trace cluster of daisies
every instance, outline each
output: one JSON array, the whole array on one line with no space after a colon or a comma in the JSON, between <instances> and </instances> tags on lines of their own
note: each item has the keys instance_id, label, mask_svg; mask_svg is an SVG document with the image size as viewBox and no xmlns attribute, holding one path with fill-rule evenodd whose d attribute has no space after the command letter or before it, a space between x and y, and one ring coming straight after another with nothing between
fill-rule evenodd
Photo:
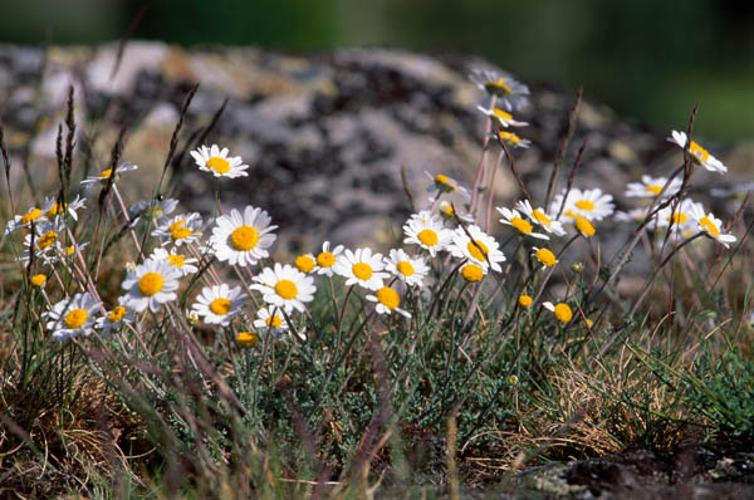
<instances>
[{"instance_id":1,"label":"cluster of daisies","mask_svg":"<svg viewBox=\"0 0 754 500\"><path fill-rule=\"evenodd\" d=\"M87 264L82 252L88 243L77 243L71 230L87 200L79 195L70 200L52 196L6 223L5 236L25 230L21 260L31 270L35 265L44 271L29 277L49 305L43 316L53 338L62 339L99 332L105 335L131 327L149 315L164 314L171 320L181 314L191 322L232 329L239 344L253 344L260 334L295 331L296 318L306 315L321 280L339 279L373 306L375 314L411 317L403 303L408 290L418 292L430 286L443 268L451 271L467 284L476 284L492 273L501 273L506 259L499 242L477 223L475 197L483 191L478 184L469 189L448 175L427 173L429 180L427 208L410 216L403 226L404 248L393 248L384 255L369 248L348 249L325 241L317 252L305 253L285 264L272 261L270 251L276 240L276 227L267 211L251 206L222 213L209 220L194 212L180 213L178 200L161 198L140 201L127 208L118 189L119 176L137 170L137 165L126 163L85 178L81 183L84 194L107 184L112 191L126 224L139 253L138 264L127 264L121 293L113 307L106 308L86 270ZM597 189L570 188L554 196L549 206L538 206L524 198L511 207L497 207L500 224L521 239L535 267L552 270L559 263L559 254L548 245L557 238L593 238L601 221L610 218L642 222L650 230L664 229L677 239L704 234L726 246L737 238L724 232L721 221L692 199L675 197L682 188L681 179L643 176L639 182L629 184L625 196L647 200L645 205L626 212L616 212L612 196ZM480 71L471 77L489 96L488 105L479 108L489 119L493 137L510 147L528 147L531 143L510 130L528 125L511 114L525 106L529 89L508 75ZM239 156L231 157L228 149L213 145L190 152L198 168L220 179L248 176L248 167ZM724 173L727 169L722 163L684 133L673 131L669 140L684 150L695 162L710 171ZM86 290L51 303L44 288L49 279L55 279L66 294L58 269L62 265ZM541 302L557 321L567 325L575 315L568 303ZM198 279L204 285L186 311L180 311L179 298ZM524 292L518 295L517 307L528 309L538 300ZM234 284L225 283L229 270L235 272Z\"/></svg>"}]
</instances>

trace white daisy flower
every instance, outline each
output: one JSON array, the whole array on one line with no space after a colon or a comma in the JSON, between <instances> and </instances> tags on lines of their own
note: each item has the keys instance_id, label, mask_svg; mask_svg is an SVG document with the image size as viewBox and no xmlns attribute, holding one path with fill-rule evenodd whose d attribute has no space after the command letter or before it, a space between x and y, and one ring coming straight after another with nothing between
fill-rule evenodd
<instances>
[{"instance_id":1,"label":"white daisy flower","mask_svg":"<svg viewBox=\"0 0 754 500\"><path fill-rule=\"evenodd\" d=\"M270 225L271 219L267 211L247 205L243 212L233 209L230 213L217 218L209 243L215 256L222 262L226 261L231 265L238 265L244 267L248 265L255 265L261 259L269 257L268 249L275 241L276 235L272 233L278 226Z\"/></svg>"},{"instance_id":2,"label":"white daisy flower","mask_svg":"<svg viewBox=\"0 0 754 500\"><path fill-rule=\"evenodd\" d=\"M658 212L656 219L655 228L666 228L670 227L672 221L672 229L671 236L675 239L687 238L692 236L698 231L698 224L692 214L705 212L701 204L688 198L682 200L678 204L672 203Z\"/></svg>"},{"instance_id":3,"label":"white daisy flower","mask_svg":"<svg viewBox=\"0 0 754 500\"><path fill-rule=\"evenodd\" d=\"M216 177L222 177L235 178L249 176L246 170L250 167L244 163L240 156L232 157L228 156L229 152L228 148L224 148L220 149L215 143L209 148L204 145L190 153L200 170L212 173Z\"/></svg>"},{"instance_id":4,"label":"white daisy flower","mask_svg":"<svg viewBox=\"0 0 754 500\"><path fill-rule=\"evenodd\" d=\"M45 197L42 207L46 217L50 219L64 215L66 212L74 221L78 221L78 210L85 208L86 200L77 194L72 201L66 201L65 206L58 200L57 196L51 196Z\"/></svg>"},{"instance_id":5,"label":"white daisy flower","mask_svg":"<svg viewBox=\"0 0 754 500\"><path fill-rule=\"evenodd\" d=\"M641 182L636 182L628 183L625 193L625 197L649 198L653 198L657 197L668 182L667 177L660 177L656 178L646 175L642 175ZM668 198L674 195L680 191L682 184L682 179L674 178L662 194L662 198Z\"/></svg>"},{"instance_id":6,"label":"white daisy flower","mask_svg":"<svg viewBox=\"0 0 754 500\"><path fill-rule=\"evenodd\" d=\"M421 287L425 278L429 271L429 267L423 258L418 256L414 257L410 256L401 249L391 249L388 257L385 258L385 270L395 276L408 285Z\"/></svg>"},{"instance_id":7,"label":"white daisy flower","mask_svg":"<svg viewBox=\"0 0 754 500\"><path fill-rule=\"evenodd\" d=\"M425 174L431 182L426 190L430 193L438 193L431 198L434 199L441 194L446 193L457 193L466 198L470 198L469 190L464 187L456 180L444 174L433 175L429 172L425 170Z\"/></svg>"},{"instance_id":8,"label":"white daisy flower","mask_svg":"<svg viewBox=\"0 0 754 500\"><path fill-rule=\"evenodd\" d=\"M456 222L456 216L462 221L466 223L474 223L474 218L470 213L466 212L459 212L457 208L454 210L454 204L442 199L439 203L437 208L438 212L445 220L449 221Z\"/></svg>"},{"instance_id":9,"label":"white daisy flower","mask_svg":"<svg viewBox=\"0 0 754 500\"><path fill-rule=\"evenodd\" d=\"M518 211L514 209L509 209L506 207L496 207L496 209L503 218L498 220L500 223L511 226L515 229L522 235L545 240L549 240L549 236L543 233L534 232L534 227L528 220L524 219Z\"/></svg>"},{"instance_id":10,"label":"white daisy flower","mask_svg":"<svg viewBox=\"0 0 754 500\"><path fill-rule=\"evenodd\" d=\"M315 270L318 274L333 277L333 269L340 256L344 249L344 245L338 245L331 250L329 241L325 241L322 246L322 250L316 257L316 266Z\"/></svg>"},{"instance_id":11,"label":"white daisy flower","mask_svg":"<svg viewBox=\"0 0 754 500\"><path fill-rule=\"evenodd\" d=\"M158 237L163 241L163 245L170 245L179 246L197 241L202 236L203 222L200 214L194 212L192 213L177 215L171 218L164 218L152 232L152 236Z\"/></svg>"},{"instance_id":12,"label":"white daisy flower","mask_svg":"<svg viewBox=\"0 0 754 500\"><path fill-rule=\"evenodd\" d=\"M279 307L265 307L257 310L256 316L257 316L253 323L255 330L264 333L269 333L273 335L277 335L289 330L289 325Z\"/></svg>"},{"instance_id":13,"label":"white daisy flower","mask_svg":"<svg viewBox=\"0 0 754 500\"><path fill-rule=\"evenodd\" d=\"M542 267L542 269L550 268L555 266L559 262L555 253L548 249L544 248L533 247L531 255L537 260Z\"/></svg>"},{"instance_id":14,"label":"white daisy flower","mask_svg":"<svg viewBox=\"0 0 754 500\"><path fill-rule=\"evenodd\" d=\"M490 267L495 271L499 272L502 271L500 264L506 260L505 256L499 249L499 244L493 237L486 234L477 225L469 225L465 230L461 227L455 229L452 234L452 243L448 246L448 250L455 258L466 259L484 268ZM469 234L473 239L469 239Z\"/></svg>"},{"instance_id":15,"label":"white daisy flower","mask_svg":"<svg viewBox=\"0 0 754 500\"><path fill-rule=\"evenodd\" d=\"M20 260L25 263L29 263L31 245L33 238L34 253L36 258L42 259L45 263L50 264L56 261L60 255L65 253L65 249L62 241L64 237L64 228L61 224L48 221L44 221L34 227L34 235L30 234L25 234L23 251Z\"/></svg>"},{"instance_id":16,"label":"white daisy flower","mask_svg":"<svg viewBox=\"0 0 754 500\"><path fill-rule=\"evenodd\" d=\"M615 220L622 222L629 222L640 223L644 221L647 216L649 212L649 207L638 207L630 210L626 212L622 211L617 211L615 214ZM653 229L655 222L655 218L653 218L648 225L648 229Z\"/></svg>"},{"instance_id":17,"label":"white daisy flower","mask_svg":"<svg viewBox=\"0 0 754 500\"><path fill-rule=\"evenodd\" d=\"M591 221L599 221L611 215L614 211L613 196L608 194L604 194L600 189L581 190L573 187L567 194L562 214L562 218L567 221L572 221L576 219L576 216L581 216ZM566 193L565 189L562 193L555 196L550 208L551 213L558 213Z\"/></svg>"},{"instance_id":18,"label":"white daisy flower","mask_svg":"<svg viewBox=\"0 0 754 500\"><path fill-rule=\"evenodd\" d=\"M689 198L684 198L678 203L672 203L660 210L657 215L657 225L661 227L668 227L672 223L673 225L687 228L696 228L696 221L692 218L694 213L704 212L703 206Z\"/></svg>"},{"instance_id":19,"label":"white daisy flower","mask_svg":"<svg viewBox=\"0 0 754 500\"><path fill-rule=\"evenodd\" d=\"M528 122L519 121L515 120L511 114L497 107L488 109L482 106L478 106L477 109L485 115L491 118L503 128L529 126Z\"/></svg>"},{"instance_id":20,"label":"white daisy flower","mask_svg":"<svg viewBox=\"0 0 754 500\"><path fill-rule=\"evenodd\" d=\"M735 235L722 233L722 221L714 216L712 212L705 213L704 209L699 205L693 205L690 210L690 214L693 219L698 225L698 229L703 232L709 237L717 241L727 248L729 248L731 243L738 241Z\"/></svg>"},{"instance_id":21,"label":"white daisy flower","mask_svg":"<svg viewBox=\"0 0 754 500\"><path fill-rule=\"evenodd\" d=\"M388 315L395 312L407 318L411 317L410 313L404 310L399 307L401 302L400 296L397 291L390 287L385 286L380 288L375 291L374 295L368 295L365 297L368 301L376 303L375 308L378 314L386 314Z\"/></svg>"},{"instance_id":22,"label":"white daisy flower","mask_svg":"<svg viewBox=\"0 0 754 500\"><path fill-rule=\"evenodd\" d=\"M498 131L498 138L508 146L514 148L529 148L532 143L530 140L520 137L519 135L512 132L506 131Z\"/></svg>"},{"instance_id":23,"label":"white daisy flower","mask_svg":"<svg viewBox=\"0 0 754 500\"><path fill-rule=\"evenodd\" d=\"M708 150L699 145L696 141L692 140L688 146L688 150L694 161L709 171L724 174L727 170L727 166L714 156L710 154ZM677 145L682 149L687 149L688 138L685 132L672 130L671 136L667 138L668 141Z\"/></svg>"},{"instance_id":24,"label":"white daisy flower","mask_svg":"<svg viewBox=\"0 0 754 500\"><path fill-rule=\"evenodd\" d=\"M226 327L230 324L232 318L240 314L242 304L246 297L239 286L231 288L227 284L223 284L204 287L196 299L196 301L192 306L192 310L197 316L202 317L206 324L215 324Z\"/></svg>"},{"instance_id":25,"label":"white daisy flower","mask_svg":"<svg viewBox=\"0 0 754 500\"><path fill-rule=\"evenodd\" d=\"M5 235L8 235L21 228L30 227L32 223L37 224L45 223L48 220L43 210L36 207L31 207L22 215L16 215L6 223Z\"/></svg>"},{"instance_id":26,"label":"white daisy flower","mask_svg":"<svg viewBox=\"0 0 754 500\"><path fill-rule=\"evenodd\" d=\"M167 198L160 200L156 199L148 200L141 200L129 207L129 214L133 219L143 217L154 222L161 220L173 212L178 207L178 200L173 198Z\"/></svg>"},{"instance_id":27,"label":"white daisy flower","mask_svg":"<svg viewBox=\"0 0 754 500\"><path fill-rule=\"evenodd\" d=\"M286 313L296 310L303 313L306 309L305 303L312 301L316 289L313 278L304 274L292 266L275 263L273 268L265 267L260 274L254 278L255 284L250 287L263 293L263 300L272 306L282 308Z\"/></svg>"},{"instance_id":28,"label":"white daisy flower","mask_svg":"<svg viewBox=\"0 0 754 500\"><path fill-rule=\"evenodd\" d=\"M158 312L162 304L175 300L177 296L176 292L179 285L180 271L165 261L157 261L149 258L129 271L121 286L127 293L119 299L120 304L139 313L147 309L154 313Z\"/></svg>"},{"instance_id":29,"label":"white daisy flower","mask_svg":"<svg viewBox=\"0 0 754 500\"><path fill-rule=\"evenodd\" d=\"M444 227L442 220L428 211L423 211L412 215L403 227L403 230L406 236L403 243L418 245L428 251L432 257L435 257L439 251L444 250L452 238L452 232Z\"/></svg>"},{"instance_id":30,"label":"white daisy flower","mask_svg":"<svg viewBox=\"0 0 754 500\"><path fill-rule=\"evenodd\" d=\"M517 81L511 76L504 73L500 74L491 70L476 70L471 73L470 78L479 88L491 96L496 96L500 105L505 109L509 111L520 110L528 105L528 96L530 92L527 86Z\"/></svg>"},{"instance_id":31,"label":"white daisy flower","mask_svg":"<svg viewBox=\"0 0 754 500\"><path fill-rule=\"evenodd\" d=\"M88 293L80 293L68 298L64 299L53 305L52 309L43 314L43 318L47 320L46 329L51 332L54 339L59 340L79 336L88 336L93 332L97 313L101 310L102 304Z\"/></svg>"},{"instance_id":32,"label":"white daisy flower","mask_svg":"<svg viewBox=\"0 0 754 500\"><path fill-rule=\"evenodd\" d=\"M534 209L529 201L525 199L516 203L515 208L518 211L526 215L532 222L541 227L547 232L561 237L567 233L560 221L556 220L554 215L548 215L545 210L541 207Z\"/></svg>"},{"instance_id":33,"label":"white daisy flower","mask_svg":"<svg viewBox=\"0 0 754 500\"><path fill-rule=\"evenodd\" d=\"M180 272L181 277L198 272L198 267L194 264L198 263L198 258L187 258L184 256L177 253L175 247L169 251L161 247L157 247L153 251L149 258L156 261L166 261Z\"/></svg>"},{"instance_id":34,"label":"white daisy flower","mask_svg":"<svg viewBox=\"0 0 754 500\"><path fill-rule=\"evenodd\" d=\"M369 290L377 290L383 286L383 281L389 277L389 273L383 272L384 267L382 255L378 253L373 254L371 249L367 248L358 249L354 252L348 249L346 249L343 255L335 265L332 271L346 279L346 286L358 285Z\"/></svg>"},{"instance_id":35,"label":"white daisy flower","mask_svg":"<svg viewBox=\"0 0 754 500\"><path fill-rule=\"evenodd\" d=\"M99 317L96 322L96 328L100 331L103 336L108 336L114 332L120 331L123 326L127 324L131 324L133 320L133 311L122 305L118 305L109 311L105 311L104 315Z\"/></svg>"},{"instance_id":36,"label":"white daisy flower","mask_svg":"<svg viewBox=\"0 0 754 500\"><path fill-rule=\"evenodd\" d=\"M106 183L112 175L116 175L115 181L117 181L119 175L139 169L137 165L127 162L117 166L113 174L113 169L109 168L103 170L96 175L87 177L86 179L82 180L80 184L85 186L90 185L90 186L99 183Z\"/></svg>"}]
</instances>

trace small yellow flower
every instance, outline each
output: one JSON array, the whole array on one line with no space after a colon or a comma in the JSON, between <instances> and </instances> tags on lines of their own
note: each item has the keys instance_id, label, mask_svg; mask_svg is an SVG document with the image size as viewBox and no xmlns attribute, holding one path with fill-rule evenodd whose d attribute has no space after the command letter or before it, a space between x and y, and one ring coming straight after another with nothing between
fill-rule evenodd
<instances>
[{"instance_id":1,"label":"small yellow flower","mask_svg":"<svg viewBox=\"0 0 754 500\"><path fill-rule=\"evenodd\" d=\"M526 294L523 293L519 295L518 299L518 303L521 307L526 308L530 307L531 306L533 302L533 298L530 296Z\"/></svg>"},{"instance_id":2,"label":"small yellow flower","mask_svg":"<svg viewBox=\"0 0 754 500\"><path fill-rule=\"evenodd\" d=\"M32 276L30 280L31 284L36 287L40 287L40 288L45 286L47 279L47 277L43 274L35 274L37 275Z\"/></svg>"},{"instance_id":3,"label":"small yellow flower","mask_svg":"<svg viewBox=\"0 0 754 500\"><path fill-rule=\"evenodd\" d=\"M554 305L550 302L546 302L542 305L554 314L555 318L564 325L568 323L572 320L573 316L573 312L569 305L565 303L559 303L556 305Z\"/></svg>"},{"instance_id":4,"label":"small yellow flower","mask_svg":"<svg viewBox=\"0 0 754 500\"><path fill-rule=\"evenodd\" d=\"M519 381L519 377L517 375L513 374L512 374L507 378L509 385L515 386L518 385Z\"/></svg>"},{"instance_id":5,"label":"small yellow flower","mask_svg":"<svg viewBox=\"0 0 754 500\"><path fill-rule=\"evenodd\" d=\"M556 255L550 250L546 248L538 248L534 247L534 251L533 253L538 262L544 267L551 267L555 266L558 262Z\"/></svg>"},{"instance_id":6,"label":"small yellow flower","mask_svg":"<svg viewBox=\"0 0 754 500\"><path fill-rule=\"evenodd\" d=\"M252 347L257 344L259 339L256 333L252 331L242 331L238 332L235 339L237 344L244 347Z\"/></svg>"},{"instance_id":7,"label":"small yellow flower","mask_svg":"<svg viewBox=\"0 0 754 500\"><path fill-rule=\"evenodd\" d=\"M484 269L480 266L472 263L468 263L461 268L460 272L463 278L467 281L472 283L481 281L484 277L485 273Z\"/></svg>"},{"instance_id":8,"label":"small yellow flower","mask_svg":"<svg viewBox=\"0 0 754 500\"><path fill-rule=\"evenodd\" d=\"M596 234L596 229L590 221L584 217L577 215L575 219L575 225L577 229L584 237L589 238Z\"/></svg>"},{"instance_id":9,"label":"small yellow flower","mask_svg":"<svg viewBox=\"0 0 754 500\"><path fill-rule=\"evenodd\" d=\"M594 323L594 321L588 318L584 318L584 323L586 324L587 328L591 329Z\"/></svg>"},{"instance_id":10,"label":"small yellow flower","mask_svg":"<svg viewBox=\"0 0 754 500\"><path fill-rule=\"evenodd\" d=\"M313 271L316 265L316 262L313 256L308 254L304 254L296 257L294 264L296 268L300 271L305 273L309 273Z\"/></svg>"}]
</instances>

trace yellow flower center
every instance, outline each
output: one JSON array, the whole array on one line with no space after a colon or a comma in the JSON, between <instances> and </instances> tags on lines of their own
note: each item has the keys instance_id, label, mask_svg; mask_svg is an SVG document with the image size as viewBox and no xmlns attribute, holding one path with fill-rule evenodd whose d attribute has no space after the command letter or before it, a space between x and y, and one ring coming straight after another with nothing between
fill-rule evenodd
<instances>
[{"instance_id":1,"label":"yellow flower center","mask_svg":"<svg viewBox=\"0 0 754 500\"><path fill-rule=\"evenodd\" d=\"M74 254L75 250L75 248L72 244L65 249L65 254L66 256L70 256Z\"/></svg>"},{"instance_id":2,"label":"yellow flower center","mask_svg":"<svg viewBox=\"0 0 754 500\"><path fill-rule=\"evenodd\" d=\"M554 253L550 250L545 248L540 249L536 250L535 255L538 261L543 265L547 267L551 267L555 265L558 261Z\"/></svg>"},{"instance_id":3,"label":"yellow flower center","mask_svg":"<svg viewBox=\"0 0 754 500\"><path fill-rule=\"evenodd\" d=\"M108 179L110 176L111 178L112 171L111 167L100 172L99 177L102 179Z\"/></svg>"},{"instance_id":4,"label":"yellow flower center","mask_svg":"<svg viewBox=\"0 0 754 500\"><path fill-rule=\"evenodd\" d=\"M239 251L248 251L254 248L257 244L259 240L259 233L255 227L243 225L235 229L230 236L230 241L233 248Z\"/></svg>"},{"instance_id":5,"label":"yellow flower center","mask_svg":"<svg viewBox=\"0 0 754 500\"><path fill-rule=\"evenodd\" d=\"M522 218L517 216L511 218L510 223L512 227L513 227L523 234L527 235L533 233L533 228L532 224Z\"/></svg>"},{"instance_id":6,"label":"yellow flower center","mask_svg":"<svg viewBox=\"0 0 754 500\"><path fill-rule=\"evenodd\" d=\"M672 215L667 217L667 221L670 222L672 221L675 225L681 224L685 223L688 219L688 217L686 213L682 212L674 212Z\"/></svg>"},{"instance_id":7,"label":"yellow flower center","mask_svg":"<svg viewBox=\"0 0 754 500\"><path fill-rule=\"evenodd\" d=\"M512 115L498 108L495 108L492 112L493 115L502 120L507 121L512 120Z\"/></svg>"},{"instance_id":8,"label":"yellow flower center","mask_svg":"<svg viewBox=\"0 0 754 500\"><path fill-rule=\"evenodd\" d=\"M277 314L275 314L268 317L265 322L267 326L267 327L275 329L280 328L283 320L281 316Z\"/></svg>"},{"instance_id":9,"label":"yellow flower center","mask_svg":"<svg viewBox=\"0 0 754 500\"><path fill-rule=\"evenodd\" d=\"M585 199L581 199L581 200L576 201L574 205L578 208L582 210L587 211L589 212L594 210L596 205L593 201Z\"/></svg>"},{"instance_id":10,"label":"yellow flower center","mask_svg":"<svg viewBox=\"0 0 754 500\"><path fill-rule=\"evenodd\" d=\"M467 249L471 256L478 261L485 262L488 254L488 249L485 244L478 240L473 241L469 241L467 245Z\"/></svg>"},{"instance_id":11,"label":"yellow flower center","mask_svg":"<svg viewBox=\"0 0 754 500\"><path fill-rule=\"evenodd\" d=\"M86 322L89 316L88 310L77 308L69 311L64 318L64 323L66 327L70 329L74 329L81 328Z\"/></svg>"},{"instance_id":12,"label":"yellow flower center","mask_svg":"<svg viewBox=\"0 0 754 500\"><path fill-rule=\"evenodd\" d=\"M521 138L516 134L512 132L504 131L500 131L499 136L501 140L515 145L521 143Z\"/></svg>"},{"instance_id":13,"label":"yellow flower center","mask_svg":"<svg viewBox=\"0 0 754 500\"><path fill-rule=\"evenodd\" d=\"M412 276L415 272L413 264L409 261L401 261L396 264L396 269L403 275L407 277Z\"/></svg>"},{"instance_id":14,"label":"yellow flower center","mask_svg":"<svg viewBox=\"0 0 754 500\"><path fill-rule=\"evenodd\" d=\"M183 256L179 255L169 254L167 258L168 261L170 265L175 267L182 268L185 264L185 259Z\"/></svg>"},{"instance_id":15,"label":"yellow flower center","mask_svg":"<svg viewBox=\"0 0 754 500\"><path fill-rule=\"evenodd\" d=\"M186 238L192 234L192 230L186 226L186 221L182 219L179 219L174 222L168 226L168 230L173 240L177 241Z\"/></svg>"},{"instance_id":16,"label":"yellow flower center","mask_svg":"<svg viewBox=\"0 0 754 500\"><path fill-rule=\"evenodd\" d=\"M352 271L355 277L363 281L369 280L373 273L373 271L370 265L364 263L358 262L352 266Z\"/></svg>"},{"instance_id":17,"label":"yellow flower center","mask_svg":"<svg viewBox=\"0 0 754 500\"><path fill-rule=\"evenodd\" d=\"M567 304L563 303L558 303L554 308L553 312L557 320L564 324L570 322L573 316L572 310Z\"/></svg>"},{"instance_id":18,"label":"yellow flower center","mask_svg":"<svg viewBox=\"0 0 754 500\"><path fill-rule=\"evenodd\" d=\"M63 212L64 208L62 203L58 202L56 202L50 207L46 213L47 217L53 217Z\"/></svg>"},{"instance_id":19,"label":"yellow flower center","mask_svg":"<svg viewBox=\"0 0 754 500\"><path fill-rule=\"evenodd\" d=\"M575 220L575 225L578 231L582 233L586 237L592 237L596 233L596 229L589 220L581 216L577 216Z\"/></svg>"},{"instance_id":20,"label":"yellow flower center","mask_svg":"<svg viewBox=\"0 0 754 500\"><path fill-rule=\"evenodd\" d=\"M501 93L508 94L512 93L512 89L510 87L505 81L505 77L501 77L496 81L490 81L486 82L485 86L488 90L497 91L497 93Z\"/></svg>"},{"instance_id":21,"label":"yellow flower center","mask_svg":"<svg viewBox=\"0 0 754 500\"><path fill-rule=\"evenodd\" d=\"M382 287L375 294L380 304L385 306L390 309L394 309L400 306L400 298L397 292L393 289L389 287Z\"/></svg>"},{"instance_id":22,"label":"yellow flower center","mask_svg":"<svg viewBox=\"0 0 754 500\"><path fill-rule=\"evenodd\" d=\"M653 185L648 185L645 187L646 191L650 193L651 194L656 196L660 194L664 186L656 184L651 184Z\"/></svg>"},{"instance_id":23,"label":"yellow flower center","mask_svg":"<svg viewBox=\"0 0 754 500\"><path fill-rule=\"evenodd\" d=\"M301 255L296 258L294 264L297 269L302 272L306 273L310 273L314 268L316 264L314 259L308 255Z\"/></svg>"},{"instance_id":24,"label":"yellow flower center","mask_svg":"<svg viewBox=\"0 0 754 500\"><path fill-rule=\"evenodd\" d=\"M284 279L277 282L274 288L277 295L286 300L291 300L297 297L298 293L298 289L295 283L290 280Z\"/></svg>"},{"instance_id":25,"label":"yellow flower center","mask_svg":"<svg viewBox=\"0 0 754 500\"><path fill-rule=\"evenodd\" d=\"M333 253L329 252L321 252L317 257L317 264L321 267L325 268L329 268L333 266L336 261L336 257Z\"/></svg>"},{"instance_id":26,"label":"yellow flower center","mask_svg":"<svg viewBox=\"0 0 754 500\"><path fill-rule=\"evenodd\" d=\"M250 347L256 344L258 340L258 336L253 332L247 331L237 332L236 339L236 343L242 346Z\"/></svg>"},{"instance_id":27,"label":"yellow flower center","mask_svg":"<svg viewBox=\"0 0 754 500\"><path fill-rule=\"evenodd\" d=\"M695 156L703 161L707 161L710 157L710 153L706 149L701 146L695 141L692 140L689 147L689 151Z\"/></svg>"},{"instance_id":28,"label":"yellow flower center","mask_svg":"<svg viewBox=\"0 0 754 500\"><path fill-rule=\"evenodd\" d=\"M536 209L532 211L532 215L538 222L547 227L551 226L551 219L547 216L545 212L540 209Z\"/></svg>"},{"instance_id":29,"label":"yellow flower center","mask_svg":"<svg viewBox=\"0 0 754 500\"><path fill-rule=\"evenodd\" d=\"M146 272L140 279L138 283L138 288L142 295L150 297L159 292L163 287L164 283L164 279L161 274L154 272Z\"/></svg>"},{"instance_id":30,"label":"yellow flower center","mask_svg":"<svg viewBox=\"0 0 754 500\"><path fill-rule=\"evenodd\" d=\"M439 238L437 234L434 230L430 229L422 229L418 234L418 238L421 243L429 247L432 247L438 244Z\"/></svg>"},{"instance_id":31,"label":"yellow flower center","mask_svg":"<svg viewBox=\"0 0 754 500\"><path fill-rule=\"evenodd\" d=\"M530 296L526 294L520 294L518 298L518 303L521 307L526 308L530 307L531 306L533 302L533 298Z\"/></svg>"},{"instance_id":32,"label":"yellow flower center","mask_svg":"<svg viewBox=\"0 0 754 500\"><path fill-rule=\"evenodd\" d=\"M227 315L230 311L232 307L232 301L227 298L222 297L213 300L209 305L210 311L219 316L223 316Z\"/></svg>"},{"instance_id":33,"label":"yellow flower center","mask_svg":"<svg viewBox=\"0 0 754 500\"><path fill-rule=\"evenodd\" d=\"M699 219L699 223L702 228L711 235L715 237L720 236L721 232L718 226L707 216L704 216Z\"/></svg>"},{"instance_id":34,"label":"yellow flower center","mask_svg":"<svg viewBox=\"0 0 754 500\"><path fill-rule=\"evenodd\" d=\"M39 287L43 287L46 283L47 279L45 275L43 274L37 274L33 276L32 276L30 280L31 284L34 286Z\"/></svg>"},{"instance_id":35,"label":"yellow flower center","mask_svg":"<svg viewBox=\"0 0 754 500\"><path fill-rule=\"evenodd\" d=\"M209 169L219 174L224 174L228 173L231 169L230 163L225 159L221 157L214 156L207 159L206 165Z\"/></svg>"},{"instance_id":36,"label":"yellow flower center","mask_svg":"<svg viewBox=\"0 0 754 500\"><path fill-rule=\"evenodd\" d=\"M52 245L56 241L58 237L58 233L54 231L50 230L41 235L38 240L37 246L39 250L44 250Z\"/></svg>"},{"instance_id":37,"label":"yellow flower center","mask_svg":"<svg viewBox=\"0 0 754 500\"><path fill-rule=\"evenodd\" d=\"M148 208L144 211L144 215L149 218L152 219L157 219L163 216L164 212L163 208L159 205L157 205L152 207Z\"/></svg>"},{"instance_id":38,"label":"yellow flower center","mask_svg":"<svg viewBox=\"0 0 754 500\"><path fill-rule=\"evenodd\" d=\"M477 282L481 280L484 276L484 271L482 267L476 264L468 263L461 268L461 274L464 279L469 282Z\"/></svg>"},{"instance_id":39,"label":"yellow flower center","mask_svg":"<svg viewBox=\"0 0 754 500\"><path fill-rule=\"evenodd\" d=\"M108 315L108 320L113 323L120 321L125 317L127 310L124 306L116 306Z\"/></svg>"},{"instance_id":40,"label":"yellow flower center","mask_svg":"<svg viewBox=\"0 0 754 500\"><path fill-rule=\"evenodd\" d=\"M439 174L435 176L434 181L437 187L444 190L450 191L454 191L456 188L454 181L449 177L443 174Z\"/></svg>"},{"instance_id":41,"label":"yellow flower center","mask_svg":"<svg viewBox=\"0 0 754 500\"><path fill-rule=\"evenodd\" d=\"M32 207L26 214L21 217L21 224L28 224L33 221L37 219L42 215L42 211L36 207Z\"/></svg>"},{"instance_id":42,"label":"yellow flower center","mask_svg":"<svg viewBox=\"0 0 754 500\"><path fill-rule=\"evenodd\" d=\"M449 203L442 203L439 208L441 215L447 219L452 219L454 216L454 211L453 206Z\"/></svg>"}]
</instances>

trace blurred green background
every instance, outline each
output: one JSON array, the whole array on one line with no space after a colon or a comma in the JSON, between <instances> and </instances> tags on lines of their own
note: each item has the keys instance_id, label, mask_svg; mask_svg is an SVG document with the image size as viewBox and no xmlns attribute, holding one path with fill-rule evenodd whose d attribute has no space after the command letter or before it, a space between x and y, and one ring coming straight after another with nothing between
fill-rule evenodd
<instances>
[{"instance_id":1,"label":"blurred green background","mask_svg":"<svg viewBox=\"0 0 754 500\"><path fill-rule=\"evenodd\" d=\"M610 105L625 116L636 118L661 129L684 127L694 101L701 104L697 131L726 142L754 136L754 0L614 0L369 0L113 0L6 0L0 22L0 41L31 44L92 43L121 38L143 13L131 37L157 39L182 44L250 44L299 52L322 51L343 46L368 45L395 46L430 52L472 53L484 56L526 80L551 82L571 91L583 83L587 96Z\"/></svg>"}]
</instances>

